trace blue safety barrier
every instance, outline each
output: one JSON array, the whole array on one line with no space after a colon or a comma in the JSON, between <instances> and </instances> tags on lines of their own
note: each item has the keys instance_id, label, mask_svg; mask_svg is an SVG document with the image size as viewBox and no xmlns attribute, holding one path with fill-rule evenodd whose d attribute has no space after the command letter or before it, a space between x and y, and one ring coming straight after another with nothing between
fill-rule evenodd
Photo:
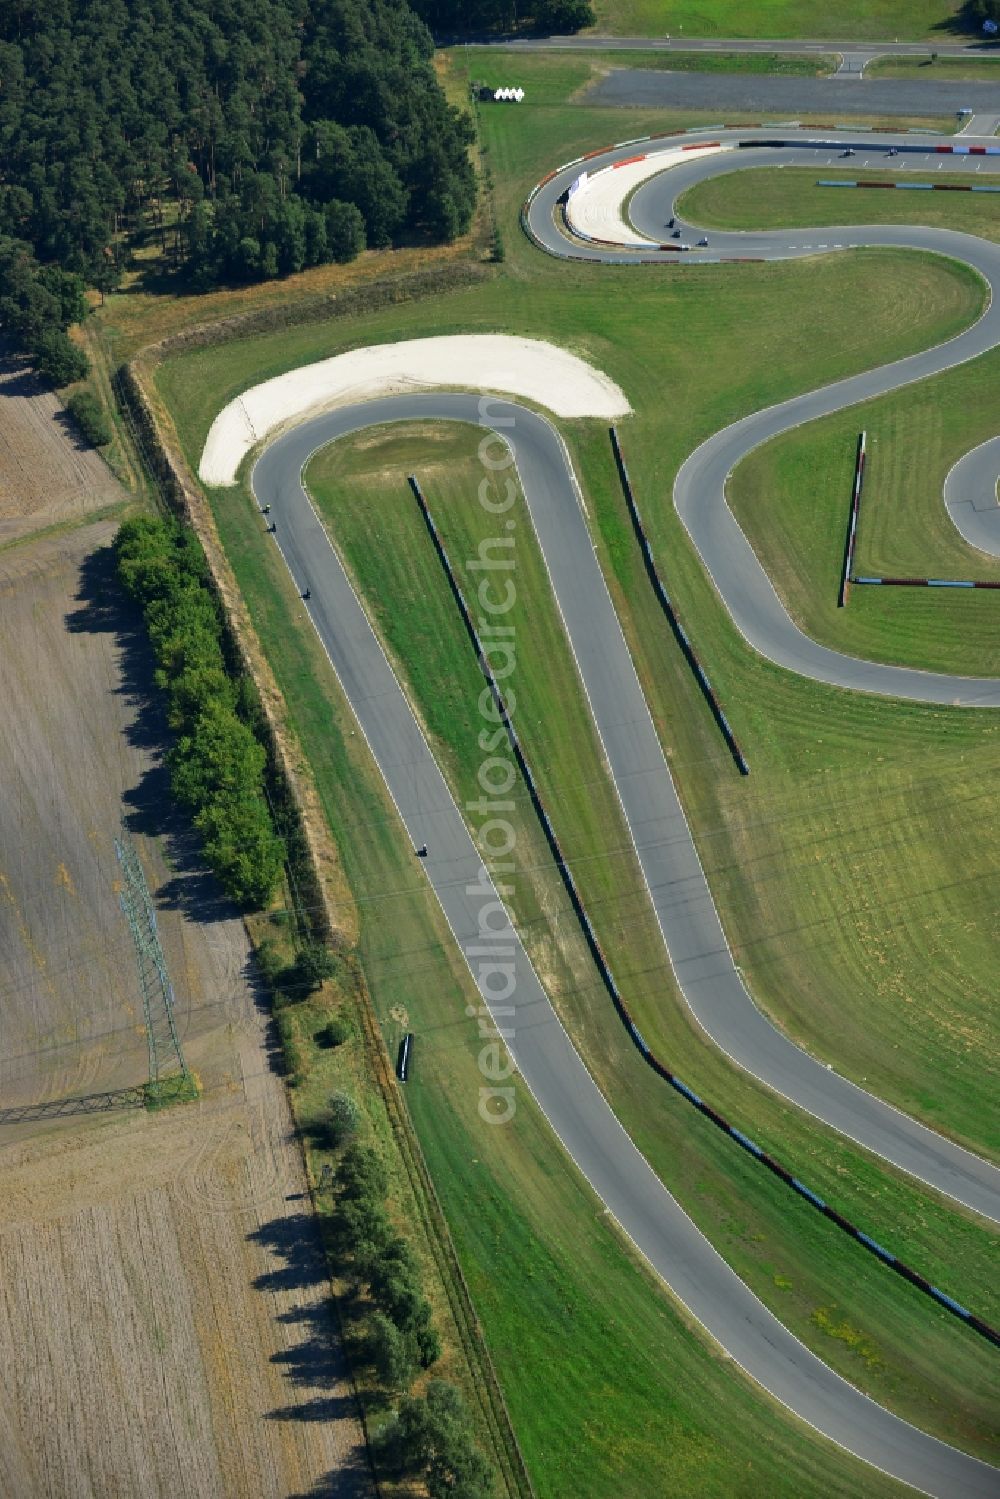
<instances>
[{"instance_id":1,"label":"blue safety barrier","mask_svg":"<svg viewBox=\"0 0 1000 1499\"><path fill-rule=\"evenodd\" d=\"M945 1293L935 1286L931 1285L930 1292L937 1300L964 1319L968 1319L972 1316L971 1312Z\"/></svg>"},{"instance_id":2,"label":"blue safety barrier","mask_svg":"<svg viewBox=\"0 0 1000 1499\"><path fill-rule=\"evenodd\" d=\"M857 1238L882 1260L891 1265L896 1263L896 1257L880 1245L873 1239L859 1230L857 1233Z\"/></svg>"},{"instance_id":3,"label":"blue safety barrier","mask_svg":"<svg viewBox=\"0 0 1000 1499\"><path fill-rule=\"evenodd\" d=\"M937 579L913 577L886 577L852 576L851 583L861 585L874 585L904 587L920 587L995 590L1000 589L1000 580L967 580Z\"/></svg>"},{"instance_id":4,"label":"blue safety barrier","mask_svg":"<svg viewBox=\"0 0 1000 1499\"><path fill-rule=\"evenodd\" d=\"M816 1206L822 1210L826 1208L826 1204L824 1200L819 1197L796 1178L792 1178L791 1184L800 1195L804 1196Z\"/></svg>"},{"instance_id":5,"label":"blue safety barrier","mask_svg":"<svg viewBox=\"0 0 1000 1499\"><path fill-rule=\"evenodd\" d=\"M762 1157L764 1153L760 1147L748 1137L734 1127L730 1127L730 1134L748 1151L758 1157Z\"/></svg>"},{"instance_id":6,"label":"blue safety barrier","mask_svg":"<svg viewBox=\"0 0 1000 1499\"><path fill-rule=\"evenodd\" d=\"M949 182L935 183L896 181L890 183L874 182L840 179L836 180L826 179L818 179L815 185L828 188L859 188L913 190L962 191L995 193L1000 192L1000 185Z\"/></svg>"}]
</instances>

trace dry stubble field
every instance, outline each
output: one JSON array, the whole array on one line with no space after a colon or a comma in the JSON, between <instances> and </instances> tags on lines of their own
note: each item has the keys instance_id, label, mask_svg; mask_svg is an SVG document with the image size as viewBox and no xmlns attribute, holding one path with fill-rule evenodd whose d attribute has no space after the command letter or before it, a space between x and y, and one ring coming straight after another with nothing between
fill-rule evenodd
<instances>
[{"instance_id":1,"label":"dry stubble field","mask_svg":"<svg viewBox=\"0 0 1000 1499\"><path fill-rule=\"evenodd\" d=\"M98 508L121 501L124 495L98 453L80 443L56 396L32 372L26 361L0 345L0 545L59 522L79 519Z\"/></svg>"},{"instance_id":2,"label":"dry stubble field","mask_svg":"<svg viewBox=\"0 0 1000 1499\"><path fill-rule=\"evenodd\" d=\"M0 1368L0 1494L21 1499L132 1499L137 1496L279 1499L328 1492L333 1477L344 1496L369 1492L361 1434L332 1327L328 1287L283 1084L269 1068L266 1020L254 997L244 928L199 869L167 802L159 717L138 622L111 588L111 521L86 517L125 498L97 455L80 451L59 417L57 404L10 364L0 371L0 778ZM134 954L118 901L113 840L125 813L156 899L187 1057L205 1085L202 1101L154 1116L141 1111L40 1123L3 1123L3 1109L145 1080L146 1054Z\"/></svg>"}]
</instances>

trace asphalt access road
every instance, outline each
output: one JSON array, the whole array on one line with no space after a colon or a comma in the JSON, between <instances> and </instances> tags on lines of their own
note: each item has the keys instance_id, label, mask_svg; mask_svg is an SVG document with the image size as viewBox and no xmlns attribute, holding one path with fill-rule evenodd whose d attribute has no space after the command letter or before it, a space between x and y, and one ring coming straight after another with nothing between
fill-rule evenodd
<instances>
[{"instance_id":1,"label":"asphalt access road","mask_svg":"<svg viewBox=\"0 0 1000 1499\"><path fill-rule=\"evenodd\" d=\"M754 447L791 428L942 371L985 352L1000 344L1000 245L956 231L904 226L878 226L736 233L710 231L708 248L689 254L625 251L570 242L554 218L557 200L582 169L577 164L558 173L534 198L529 215L532 233L552 254L629 263L658 258L682 274L687 265L737 258L798 258L835 249L876 245L910 248L949 255L974 267L992 287L991 306L974 326L936 348L836 383L752 415L712 436L685 461L675 480L674 503L734 623L751 646L777 665L838 687L938 704L1000 708L1000 680L941 674L861 660L838 653L810 639L793 623L727 504L724 485L733 468ZM752 148L701 158L698 153L641 187L630 202L630 217L637 230L659 237L684 191L694 183L721 172L780 163L844 168L838 142L784 149ZM944 161L966 163L960 170L969 175L982 163L1000 168L1000 157L945 157L908 150L891 160L892 171L936 174ZM913 136L879 136L875 142L860 140L849 170L888 162L885 153L894 142L914 146ZM692 133L683 141L775 138L774 127L762 131ZM622 146L586 164L589 172L635 153L636 146ZM696 244L701 230L680 220L682 243ZM671 138L652 149L676 150L677 138Z\"/></svg>"},{"instance_id":2,"label":"asphalt access road","mask_svg":"<svg viewBox=\"0 0 1000 1499\"><path fill-rule=\"evenodd\" d=\"M838 40L825 41L793 39L734 39L685 37L682 32L669 36L649 37L556 36L532 38L488 39L470 44L476 46L501 46L510 51L586 50L661 50L739 53L793 53L799 55L845 53L879 56L928 56L932 50L942 57L1000 57L1000 43L984 40L915 42Z\"/></svg>"},{"instance_id":3,"label":"asphalt access road","mask_svg":"<svg viewBox=\"0 0 1000 1499\"><path fill-rule=\"evenodd\" d=\"M852 75L807 78L766 75L677 72L643 69L616 68L586 91L582 101L589 107L623 106L670 109L695 109L723 119L737 111L753 117L765 112L792 119L801 115L818 115L839 120L858 115L922 117L953 116L960 107L994 115L1000 107L1000 62L996 64L998 83L858 78Z\"/></svg>"},{"instance_id":4,"label":"asphalt access road","mask_svg":"<svg viewBox=\"0 0 1000 1499\"><path fill-rule=\"evenodd\" d=\"M918 1490L945 1499L987 1499L997 1492L997 1471L900 1420L842 1380L789 1333L730 1269L663 1186L616 1119L556 1016L493 886L483 871L480 855L354 591L300 481L310 454L349 432L390 421L446 418L481 423L480 397L441 393L382 398L309 420L267 447L252 471L253 492L276 526L275 538L297 585L310 588L309 612L414 847L427 844L428 856L414 864L414 882L426 873L488 1007L498 1004L478 969L486 905L491 946L502 949L513 966L514 986L498 1018L520 1075L568 1153L607 1208L668 1286L742 1369L795 1414L847 1450ZM490 421L512 448L543 546L586 543L576 559L596 567L564 448L553 428L535 413L499 400L491 403ZM621 669L620 632L605 614L606 585L589 570L590 607L597 606L611 631L603 674Z\"/></svg>"}]
</instances>

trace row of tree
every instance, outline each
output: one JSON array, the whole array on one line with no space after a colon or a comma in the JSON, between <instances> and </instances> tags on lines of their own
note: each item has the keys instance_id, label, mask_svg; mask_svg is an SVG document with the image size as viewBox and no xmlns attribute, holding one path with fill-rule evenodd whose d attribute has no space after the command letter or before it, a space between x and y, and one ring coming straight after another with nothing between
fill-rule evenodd
<instances>
[{"instance_id":1,"label":"row of tree","mask_svg":"<svg viewBox=\"0 0 1000 1499\"><path fill-rule=\"evenodd\" d=\"M84 377L90 367L86 355L70 339L66 330L72 324L81 321L87 310L84 281L79 275L54 265L41 265L26 242L0 234L0 326L15 337L23 348L32 354L38 369L58 387Z\"/></svg>"},{"instance_id":2,"label":"row of tree","mask_svg":"<svg viewBox=\"0 0 1000 1499\"><path fill-rule=\"evenodd\" d=\"M470 121L447 103L433 71L431 34L404 0L103 0L8 0L0 9L0 235L27 242L43 264L58 264L97 285L130 242L152 231L175 263L184 265L200 285L278 275L410 238L449 239L468 227L476 188L468 156Z\"/></svg>"},{"instance_id":3,"label":"row of tree","mask_svg":"<svg viewBox=\"0 0 1000 1499\"><path fill-rule=\"evenodd\" d=\"M337 1202L331 1222L342 1265L358 1292L364 1292L375 1307L368 1321L367 1352L386 1391L395 1392L408 1388L419 1369L429 1368L441 1354L440 1341L431 1321L431 1308L421 1290L419 1267L407 1242L396 1233L384 1205L389 1185L383 1163L376 1152L357 1143L347 1145L336 1173Z\"/></svg>"},{"instance_id":4,"label":"row of tree","mask_svg":"<svg viewBox=\"0 0 1000 1499\"><path fill-rule=\"evenodd\" d=\"M595 18L591 0L410 0L411 4L436 36L473 36L491 33L509 34L527 30L552 34L566 34L594 24Z\"/></svg>"},{"instance_id":5,"label":"row of tree","mask_svg":"<svg viewBox=\"0 0 1000 1499\"><path fill-rule=\"evenodd\" d=\"M393 1420L386 1427L380 1441L382 1462L401 1477L420 1476L431 1499L489 1499L494 1492L492 1468L474 1444L471 1418L459 1390L447 1381L435 1379L429 1381L423 1396L403 1396Z\"/></svg>"},{"instance_id":6,"label":"row of tree","mask_svg":"<svg viewBox=\"0 0 1000 1499\"><path fill-rule=\"evenodd\" d=\"M204 554L194 533L162 519L139 516L122 524L116 539L118 573L129 593L141 606L157 664L156 682L167 694L167 719L176 737L168 756L173 793L191 810L208 861L227 893L245 908L265 907L283 874L284 848L274 829L265 794L266 750L251 725L256 708L248 683L227 671L220 610L210 586Z\"/></svg>"},{"instance_id":7,"label":"row of tree","mask_svg":"<svg viewBox=\"0 0 1000 1499\"><path fill-rule=\"evenodd\" d=\"M407 1242L396 1233L384 1205L389 1181L379 1153L358 1143L350 1143L343 1152L335 1177L336 1204L331 1221L343 1271L353 1283L355 1294L368 1300L364 1351L386 1393L402 1396L396 1413L379 1440L381 1464L397 1476L421 1477L432 1499L489 1499L493 1481L492 1469L475 1445L471 1419L458 1389L440 1378L430 1381L423 1397L406 1393L420 1371L430 1368L441 1355L440 1341L431 1321L431 1307L422 1293L419 1266Z\"/></svg>"}]
</instances>

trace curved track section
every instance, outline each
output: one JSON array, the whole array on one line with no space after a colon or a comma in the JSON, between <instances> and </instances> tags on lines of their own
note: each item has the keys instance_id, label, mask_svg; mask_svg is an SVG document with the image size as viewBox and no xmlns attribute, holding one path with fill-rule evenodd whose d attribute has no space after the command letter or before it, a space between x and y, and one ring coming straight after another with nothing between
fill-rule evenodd
<instances>
[{"instance_id":1,"label":"curved track section","mask_svg":"<svg viewBox=\"0 0 1000 1499\"><path fill-rule=\"evenodd\" d=\"M984 1216L1000 1222L1000 1170L868 1093L797 1047L757 1009L736 967L627 645L594 550L567 452L552 426L538 414L518 406L491 402L491 408L507 416L498 429L514 453L527 503L590 708L633 841L660 930L682 996L705 1033L735 1063L804 1110L912 1176ZM297 578L306 580L314 597L322 601L323 582L298 544L298 529L289 537L279 516L278 473L287 484L293 456L302 466L315 447L317 431L333 437L373 422L421 416L479 421L477 397L443 394L370 402L307 424L263 453L254 471L255 490L277 520L279 541Z\"/></svg>"},{"instance_id":2,"label":"curved track section","mask_svg":"<svg viewBox=\"0 0 1000 1499\"><path fill-rule=\"evenodd\" d=\"M806 394L751 415L714 435L693 452L679 470L674 487L675 506L730 616L748 643L770 661L800 674L841 688L940 704L981 707L1000 707L1000 681L933 673L860 660L820 645L795 626L727 503L724 488L732 470L754 447L799 425L952 368L1000 345L1000 246L960 232L901 226L880 226L711 234L709 246L699 250L694 242L700 231L678 222L687 253L643 251L576 243L557 222L558 202L580 174L579 162L558 171L535 192L526 209L527 226L538 244L555 255L625 264L659 262L668 265L718 264L727 260L798 258L843 248L890 246L943 254L966 263L983 277L991 289L990 306L974 326L938 347ZM738 155L705 157L692 136L689 162L676 164L676 138L657 146L671 170L647 179L630 204L632 226L643 234L662 234L680 193L703 178L739 168L779 163L827 168L839 160L842 142L758 145L765 132L713 132L711 140L743 142ZM950 515L980 536L1000 536L1000 525L979 496L998 449L985 445L951 471L946 499ZM892 158L893 172L936 172L944 158L933 144L921 149L910 136L880 136L877 144L859 141L857 166L884 165L889 148L902 153ZM588 159L590 173L635 155L634 142ZM948 156L948 164L968 173L983 165L980 155Z\"/></svg>"},{"instance_id":3,"label":"curved track section","mask_svg":"<svg viewBox=\"0 0 1000 1499\"><path fill-rule=\"evenodd\" d=\"M657 250L662 230L655 223L641 233L623 221L621 207L624 199L654 176L671 167L686 162L685 148L679 145L673 152L641 153L634 158L617 162L591 173L583 173L576 181L566 202L566 222L572 233L582 240L605 242L612 240L624 247ZM710 153L734 149L734 146L705 145L704 151Z\"/></svg>"},{"instance_id":4,"label":"curved track section","mask_svg":"<svg viewBox=\"0 0 1000 1499\"><path fill-rule=\"evenodd\" d=\"M602 1202L677 1297L729 1355L766 1391L815 1429L870 1464L918 1490L945 1499L987 1499L998 1491L996 1470L906 1424L843 1381L787 1331L730 1269L670 1195L621 1127L560 1023L507 916L458 809L347 576L301 483L301 472L312 452L345 434L387 421L440 418L479 422L478 397L443 394L382 399L314 418L267 447L253 470L252 484L259 503L270 505L279 545L295 581L309 584L311 617L414 846L427 844L428 856L421 863L467 961L481 942L480 915L488 900L509 924L499 933L491 920L491 939L514 952L515 987L497 1024L510 1034L509 1046L519 1072L557 1135ZM600 616L592 634L573 638L582 675L596 670L598 685L632 669L625 646L594 556L565 450L551 425L523 408L506 407L516 424L499 429L512 448L549 569L565 545L579 567L589 561L584 583L572 581L570 556L552 578L561 604L579 602ZM673 793L657 744L652 765L634 761L635 786L642 795ZM660 826L660 837L690 843L686 827ZM627 741L630 725L611 719L603 728ZM505 407L493 402L492 418L500 424ZM591 640L600 657L584 664Z\"/></svg>"},{"instance_id":5,"label":"curved track section","mask_svg":"<svg viewBox=\"0 0 1000 1499\"><path fill-rule=\"evenodd\" d=\"M944 502L950 518L966 542L987 554L1000 558L1000 504L998 500L998 476L1000 472L1000 436L989 440L962 457L947 474L944 486Z\"/></svg>"}]
</instances>

